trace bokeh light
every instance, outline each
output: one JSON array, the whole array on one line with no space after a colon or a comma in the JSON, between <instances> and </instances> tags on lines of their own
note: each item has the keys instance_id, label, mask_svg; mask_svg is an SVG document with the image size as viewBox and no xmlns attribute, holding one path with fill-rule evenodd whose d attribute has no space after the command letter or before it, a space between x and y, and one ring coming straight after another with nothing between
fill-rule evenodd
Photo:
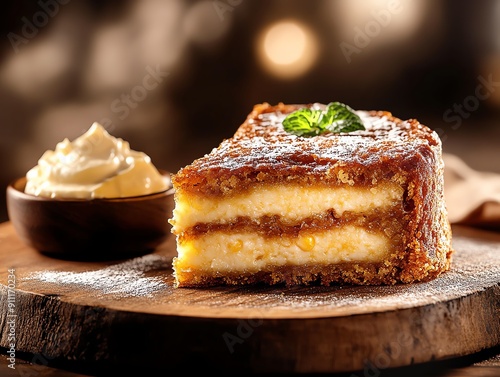
<instances>
[{"instance_id":1,"label":"bokeh light","mask_svg":"<svg viewBox=\"0 0 500 377\"><path fill-rule=\"evenodd\" d=\"M398 42L406 39L416 32L425 20L428 15L428 2L416 0L339 0L332 3L334 10L335 19L341 26L341 33L346 38L351 38L356 34L356 30L364 31L368 29L376 30L373 26L378 23L379 29L378 36L370 41L371 47Z\"/></svg>"},{"instance_id":2,"label":"bokeh light","mask_svg":"<svg viewBox=\"0 0 500 377\"><path fill-rule=\"evenodd\" d=\"M282 78L295 78L307 72L312 66L316 60L317 56L317 44L314 36L310 30L305 25L293 20L286 20L274 23L265 29L258 40L258 51L260 60L263 67L270 73L275 76Z\"/></svg>"}]
</instances>

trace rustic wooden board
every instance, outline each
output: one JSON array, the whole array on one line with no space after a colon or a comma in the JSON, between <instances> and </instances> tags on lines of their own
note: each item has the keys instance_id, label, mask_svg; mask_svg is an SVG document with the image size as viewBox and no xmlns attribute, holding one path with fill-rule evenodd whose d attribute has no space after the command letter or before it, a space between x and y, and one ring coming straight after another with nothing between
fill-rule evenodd
<instances>
[{"instance_id":1,"label":"rustic wooden board","mask_svg":"<svg viewBox=\"0 0 500 377\"><path fill-rule=\"evenodd\" d=\"M79 262L54 259L25 246L18 238L9 222L0 225L0 295L1 299L0 346L8 348L9 314L15 314L16 351L36 355L47 362L90 366L99 370L120 367L128 370L149 368L160 371L211 369L232 371L279 372L357 372L361 375L373 375L374 371L466 355L500 344L500 234L464 227L454 227L453 243L455 250L451 271L431 282L387 287L269 287L261 286L200 289L174 288L170 261L175 252L174 239L170 238L153 253L138 258L108 262ZM8 306L8 269L15 270L15 308L10 313Z\"/></svg>"}]
</instances>

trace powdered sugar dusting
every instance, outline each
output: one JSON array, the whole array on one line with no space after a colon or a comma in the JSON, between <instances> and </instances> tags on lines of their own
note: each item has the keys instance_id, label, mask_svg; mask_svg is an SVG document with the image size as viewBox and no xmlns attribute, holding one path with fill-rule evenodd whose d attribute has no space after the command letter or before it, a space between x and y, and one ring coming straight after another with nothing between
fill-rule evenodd
<instances>
[{"instance_id":1,"label":"powdered sugar dusting","mask_svg":"<svg viewBox=\"0 0 500 377\"><path fill-rule=\"evenodd\" d=\"M500 236L488 233L478 239L476 231L469 234L465 227L454 234L454 249L451 270L428 282L390 286L296 286L292 287L259 285L245 286L215 287L203 289L174 287L170 258L152 254L96 270L79 272L69 271L41 271L33 273L22 281L26 284L31 283L30 289L43 294L49 290L57 294L76 293L78 300L83 300L87 291L90 299L95 296L108 305L118 305L116 298L123 298L123 306L134 298L136 307L145 312L156 313L168 313L211 317L226 316L259 315L264 318L339 316L379 312L423 306L456 299L480 292L500 283Z\"/></svg>"},{"instance_id":2,"label":"powdered sugar dusting","mask_svg":"<svg viewBox=\"0 0 500 377\"><path fill-rule=\"evenodd\" d=\"M212 169L228 170L234 173L242 167L251 166L258 170L267 164L282 165L292 169L299 165L306 171L310 170L317 172L326 171L337 162L351 162L366 166L376 165L381 160L404 159L412 156L420 146L441 147L437 134L427 127L414 120L403 121L385 112L375 113L367 111L357 111L366 129L341 134L327 133L312 137L300 137L285 131L282 124L284 117L296 107L288 107L273 107L272 111L250 116L242 126L237 130L232 138L225 140L209 154L193 162L192 169L198 172L210 171ZM315 157L305 165L300 162L303 155ZM323 108L324 104L313 104L311 108Z\"/></svg>"},{"instance_id":3,"label":"powdered sugar dusting","mask_svg":"<svg viewBox=\"0 0 500 377\"><path fill-rule=\"evenodd\" d=\"M147 273L159 269L165 269L168 260L163 257L152 254L133 259L101 269L81 272L61 271L42 271L34 273L24 279L46 283L51 283L66 286L74 286L80 288L85 288L93 290L101 295L117 295L125 297L135 296L140 297L152 297L153 293L166 288L166 284L164 280L156 276L147 276Z\"/></svg>"},{"instance_id":4,"label":"powdered sugar dusting","mask_svg":"<svg viewBox=\"0 0 500 377\"><path fill-rule=\"evenodd\" d=\"M225 308L242 313L259 311L263 318L287 315L322 316L340 316L409 308L423 306L464 297L484 290L500 283L500 238L491 241L479 240L456 234L455 240L455 251L452 261L451 270L432 280L427 282L389 286L354 286L350 285L325 287L321 286L301 286L289 287L277 286L271 287L263 285L236 287L218 287L212 290L182 289L178 296L175 291L170 298L174 302L178 302L184 306L203 307L207 308L206 314L210 316L211 308L218 310Z\"/></svg>"}]
</instances>

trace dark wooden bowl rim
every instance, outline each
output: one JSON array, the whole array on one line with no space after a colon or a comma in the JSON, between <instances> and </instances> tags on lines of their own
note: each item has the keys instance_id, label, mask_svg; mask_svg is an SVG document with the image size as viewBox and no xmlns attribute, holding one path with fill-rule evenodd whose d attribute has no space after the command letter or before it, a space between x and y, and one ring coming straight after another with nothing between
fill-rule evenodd
<instances>
[{"instance_id":1,"label":"dark wooden bowl rim","mask_svg":"<svg viewBox=\"0 0 500 377\"><path fill-rule=\"evenodd\" d=\"M97 202L112 202L135 201L153 199L159 196L169 195L173 193L174 190L171 183L170 176L170 172L159 170L164 179L168 180L169 187L164 191L142 195L126 197L110 198L95 198L91 199L79 198L50 198L28 194L24 192L27 180L26 177L17 178L8 185L9 194L24 200L45 201L74 202L86 202L90 201Z\"/></svg>"}]
</instances>

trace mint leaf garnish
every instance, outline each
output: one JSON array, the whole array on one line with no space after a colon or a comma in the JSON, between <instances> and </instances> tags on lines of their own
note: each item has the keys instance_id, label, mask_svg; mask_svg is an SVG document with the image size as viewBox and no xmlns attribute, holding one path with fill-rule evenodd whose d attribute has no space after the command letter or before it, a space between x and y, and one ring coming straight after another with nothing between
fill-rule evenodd
<instances>
[{"instance_id":1,"label":"mint leaf garnish","mask_svg":"<svg viewBox=\"0 0 500 377\"><path fill-rule=\"evenodd\" d=\"M314 110L307 108L303 108L295 111L286 116L282 123L285 131L300 136L309 137L318 135L329 132L333 133L350 132L358 130L366 130L361 119L351 107L339 102L330 102L325 110Z\"/></svg>"},{"instance_id":2,"label":"mint leaf garnish","mask_svg":"<svg viewBox=\"0 0 500 377\"><path fill-rule=\"evenodd\" d=\"M283 121L283 125L286 131L293 133L299 136L314 136L318 135L323 132L323 128L320 127L319 123L321 115L321 111L316 111L308 108L304 108L296 111L288 115Z\"/></svg>"}]
</instances>

